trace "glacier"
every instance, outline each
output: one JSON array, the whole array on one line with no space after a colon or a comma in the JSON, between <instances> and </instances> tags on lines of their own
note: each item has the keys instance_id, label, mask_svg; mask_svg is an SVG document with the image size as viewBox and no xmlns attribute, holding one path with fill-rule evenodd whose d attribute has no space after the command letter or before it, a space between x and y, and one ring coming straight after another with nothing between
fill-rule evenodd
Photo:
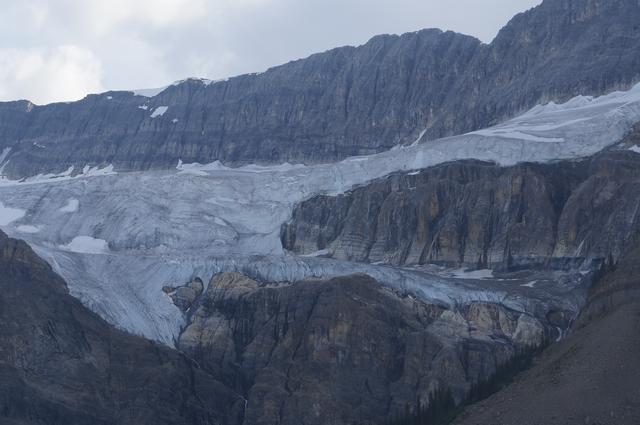
<instances>
[{"instance_id":1,"label":"glacier","mask_svg":"<svg viewBox=\"0 0 640 425\"><path fill-rule=\"evenodd\" d=\"M15 182L0 176L0 227L10 235L25 240L68 281L71 294L119 328L171 345L184 324L184 317L161 289L165 285L179 285L198 275L206 282L215 272L238 271L265 282L287 282L365 272L398 292L445 305L475 301L489 301L532 314L551 307L576 311L583 300L589 275L578 272L533 273L527 277L499 276L486 271L471 273L434 267L396 268L380 265L358 264L314 256L298 257L284 251L280 239L281 225L290 219L295 204L318 194L339 194L370 181L398 172L415 172L441 163L466 159L490 161L506 166L524 162L542 162L587 157L619 142L640 118L640 84L629 90L595 98L579 96L563 104L544 104L496 126L467 134L431 141L421 141L375 155L354 157L335 163L314 165L284 164L275 166L249 165L234 169L217 162L209 164L185 164L178 160L175 169L139 172L85 167L80 174L41 175Z\"/></svg>"}]
</instances>

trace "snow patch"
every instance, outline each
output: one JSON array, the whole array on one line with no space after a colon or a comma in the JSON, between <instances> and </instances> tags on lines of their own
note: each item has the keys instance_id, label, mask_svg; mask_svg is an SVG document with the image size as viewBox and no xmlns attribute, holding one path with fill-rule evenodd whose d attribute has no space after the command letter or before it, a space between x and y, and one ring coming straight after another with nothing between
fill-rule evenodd
<instances>
[{"instance_id":1,"label":"snow patch","mask_svg":"<svg viewBox=\"0 0 640 425\"><path fill-rule=\"evenodd\" d=\"M319 250L309 254L304 255L301 257L317 257L326 256L330 254L330 253L329 249L322 249L324 250Z\"/></svg>"},{"instance_id":2,"label":"snow patch","mask_svg":"<svg viewBox=\"0 0 640 425\"><path fill-rule=\"evenodd\" d=\"M59 247L64 250L77 253L90 254L103 254L109 252L108 244L105 240L101 239L97 239L89 236L75 236L71 242L66 245Z\"/></svg>"},{"instance_id":3,"label":"snow patch","mask_svg":"<svg viewBox=\"0 0 640 425\"><path fill-rule=\"evenodd\" d=\"M639 153L640 155L640 146L635 146L635 145L631 147L627 150L637 153Z\"/></svg>"},{"instance_id":4,"label":"snow patch","mask_svg":"<svg viewBox=\"0 0 640 425\"><path fill-rule=\"evenodd\" d=\"M447 275L454 278L470 280L487 279L493 279L494 275L492 270L488 269L469 271L466 269L462 268L443 273L443 275Z\"/></svg>"},{"instance_id":5,"label":"snow patch","mask_svg":"<svg viewBox=\"0 0 640 425\"><path fill-rule=\"evenodd\" d=\"M150 118L154 118L162 116L167 112L168 108L168 106L160 106L156 108L150 116Z\"/></svg>"},{"instance_id":6,"label":"snow patch","mask_svg":"<svg viewBox=\"0 0 640 425\"><path fill-rule=\"evenodd\" d=\"M22 233L33 234L40 232L40 228L36 226L30 225L20 225L17 227L17 231Z\"/></svg>"},{"instance_id":7,"label":"snow patch","mask_svg":"<svg viewBox=\"0 0 640 425\"><path fill-rule=\"evenodd\" d=\"M411 146L417 146L420 142L426 133L427 131L427 129L423 129L417 138L412 144L411 142Z\"/></svg>"},{"instance_id":8,"label":"snow patch","mask_svg":"<svg viewBox=\"0 0 640 425\"><path fill-rule=\"evenodd\" d=\"M54 183L62 181L66 181L79 179L87 177L93 177L115 175L114 167L111 164L102 168L98 166L92 167L88 165L84 167L82 172L74 176L72 174L74 170L73 166L69 167L65 172L56 174L51 173L47 174L39 174L35 176L19 180L11 180L4 176L0 176L0 187L5 186L15 186L39 184Z\"/></svg>"},{"instance_id":9,"label":"snow patch","mask_svg":"<svg viewBox=\"0 0 640 425\"><path fill-rule=\"evenodd\" d=\"M252 174L259 173L284 173L307 168L307 166L303 164L291 164L287 162L277 165L263 165L251 164L236 168L224 166L220 161L216 161L207 164L193 163L184 163L179 159L176 169L183 174L208 175L208 172L215 172L228 171L232 173L248 173ZM353 159L351 158L345 161L353 161Z\"/></svg>"},{"instance_id":10,"label":"snow patch","mask_svg":"<svg viewBox=\"0 0 640 425\"><path fill-rule=\"evenodd\" d=\"M198 82L204 85L205 86L207 86L213 83L218 82L210 79L194 77L184 79L175 81L172 85L173 86L177 86L187 82Z\"/></svg>"},{"instance_id":11,"label":"snow patch","mask_svg":"<svg viewBox=\"0 0 640 425\"><path fill-rule=\"evenodd\" d=\"M537 281L533 280L535 281L528 282L530 283L523 284L520 286L530 288L534 288L537 282Z\"/></svg>"},{"instance_id":12,"label":"snow patch","mask_svg":"<svg viewBox=\"0 0 640 425\"><path fill-rule=\"evenodd\" d=\"M227 227L228 225L225 221L218 217L215 217L214 220L215 223L221 226Z\"/></svg>"},{"instance_id":13,"label":"snow patch","mask_svg":"<svg viewBox=\"0 0 640 425\"><path fill-rule=\"evenodd\" d=\"M1 154L0 155L0 174L2 173L7 163L8 163L7 158L10 152L11 152L11 148L9 147L3 149Z\"/></svg>"},{"instance_id":14,"label":"snow patch","mask_svg":"<svg viewBox=\"0 0 640 425\"><path fill-rule=\"evenodd\" d=\"M18 208L13 208L5 206L1 201L0 204L0 225L5 226L25 216L26 211Z\"/></svg>"},{"instance_id":15,"label":"snow patch","mask_svg":"<svg viewBox=\"0 0 640 425\"><path fill-rule=\"evenodd\" d=\"M79 205L79 200L77 199L72 198L68 200L66 205L60 208L59 211L65 213L73 213L78 211Z\"/></svg>"},{"instance_id":16,"label":"snow patch","mask_svg":"<svg viewBox=\"0 0 640 425\"><path fill-rule=\"evenodd\" d=\"M40 174L23 180L23 183L30 183L46 181L50 181L60 179L66 179L70 177L74 171L74 167L70 166L67 170L61 173L56 174L52 173L44 174Z\"/></svg>"},{"instance_id":17,"label":"snow patch","mask_svg":"<svg viewBox=\"0 0 640 425\"><path fill-rule=\"evenodd\" d=\"M87 165L83 168L82 174L81 174L76 177L90 177L103 176L114 175L118 174L114 170L114 166L111 164L101 168L99 166L91 167Z\"/></svg>"},{"instance_id":18,"label":"snow patch","mask_svg":"<svg viewBox=\"0 0 640 425\"><path fill-rule=\"evenodd\" d=\"M153 97L159 94L167 88L169 86L163 86L165 87L156 88L144 89L132 90L131 92L136 96L149 97Z\"/></svg>"},{"instance_id":19,"label":"snow patch","mask_svg":"<svg viewBox=\"0 0 640 425\"><path fill-rule=\"evenodd\" d=\"M148 105L141 105L137 107L139 108L137 109L140 109L146 111L149 109Z\"/></svg>"}]
</instances>

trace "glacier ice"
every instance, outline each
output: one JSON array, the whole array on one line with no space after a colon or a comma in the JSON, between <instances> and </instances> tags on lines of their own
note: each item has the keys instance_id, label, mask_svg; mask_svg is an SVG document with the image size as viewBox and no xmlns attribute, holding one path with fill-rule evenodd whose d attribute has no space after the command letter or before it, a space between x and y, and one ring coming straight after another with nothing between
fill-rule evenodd
<instances>
[{"instance_id":1,"label":"glacier ice","mask_svg":"<svg viewBox=\"0 0 640 425\"><path fill-rule=\"evenodd\" d=\"M354 187L396 172L414 172L440 163L463 159L479 159L509 166L524 161L548 161L589 156L619 141L640 118L640 84L627 92L617 92L599 98L579 97L561 105L553 103L537 107L501 125L467 134L428 142L420 142L375 155L351 158L332 164L227 167L218 162L207 164L185 164L179 161L175 170L116 173L112 166L101 169L85 167L80 174L42 175L16 182L0 177L0 226L11 235L24 239L68 281L71 293L109 321L128 330L171 345L183 324L183 315L162 292L161 286L181 284L198 275L205 280L219 271L240 271L263 281L291 281L366 272L395 290L436 303L451 304L476 300L498 302L520 311L533 312L548 304L575 310L582 299L580 289L588 275L563 273L552 276L529 276L525 281L492 276L489 271L470 273L461 270L415 269L351 263L316 256L296 257L282 250L280 228L290 217L295 204L318 194L340 194ZM521 286L536 280L535 285Z\"/></svg>"},{"instance_id":2,"label":"glacier ice","mask_svg":"<svg viewBox=\"0 0 640 425\"><path fill-rule=\"evenodd\" d=\"M0 204L0 225L7 225L21 218L25 215L25 211L21 209L17 208L13 208L5 206L1 201Z\"/></svg>"}]
</instances>

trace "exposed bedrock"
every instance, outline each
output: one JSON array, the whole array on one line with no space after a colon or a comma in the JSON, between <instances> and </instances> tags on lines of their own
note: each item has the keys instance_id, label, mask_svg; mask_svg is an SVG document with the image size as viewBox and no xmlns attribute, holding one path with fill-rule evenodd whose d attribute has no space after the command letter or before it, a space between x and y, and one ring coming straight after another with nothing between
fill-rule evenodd
<instances>
[{"instance_id":1,"label":"exposed bedrock","mask_svg":"<svg viewBox=\"0 0 640 425\"><path fill-rule=\"evenodd\" d=\"M202 368L247 397L248 402L244 424L328 424L379 423L404 411L406 404L414 405L418 399L426 403L430 394L438 389L450 388L458 402L465 396L473 382L491 375L519 349L540 344L545 337L554 336L555 329L546 320L515 312L496 304L478 303L463 304L453 309L447 309L396 294L366 275L356 275L326 280L313 280L289 284L262 285L240 273L215 275L190 315L189 323L180 336L178 348L197 360Z\"/></svg>"},{"instance_id":2,"label":"exposed bedrock","mask_svg":"<svg viewBox=\"0 0 640 425\"><path fill-rule=\"evenodd\" d=\"M282 227L282 241L285 248L299 254L320 253L334 258L365 262L381 262L397 265L440 263L497 268L536 265L562 266L566 262L619 258L624 251L630 234L640 227L640 155L627 151L609 151L583 161L543 164L525 164L504 168L488 163L465 161L446 164L411 174L396 174L338 196L319 196L302 203L295 208L291 221ZM626 140L634 140L636 133Z\"/></svg>"},{"instance_id":3,"label":"exposed bedrock","mask_svg":"<svg viewBox=\"0 0 640 425\"><path fill-rule=\"evenodd\" d=\"M191 359L165 346L119 331L83 306L78 300L69 295L65 282L23 242L10 239L0 232L0 423L10 425L138 425L142 424L187 425L235 425L242 416L245 400L214 377L204 371Z\"/></svg>"},{"instance_id":4,"label":"exposed bedrock","mask_svg":"<svg viewBox=\"0 0 640 425\"><path fill-rule=\"evenodd\" d=\"M361 47L343 47L280 66L258 75L246 75L210 84L191 80L172 86L152 99L134 95L130 92L113 92L90 96L78 102L36 106L26 101L0 103L0 150L10 148L2 174L15 178L64 171L74 165L76 174L86 165L95 166L113 164L119 171L174 167L178 161L204 163L219 160L233 164L252 162L322 162L383 151L402 143L414 142L422 133L427 140L487 127L547 100L563 101L578 95L596 95L628 87L640 79L640 6L636 0L545 0L540 6L514 17L488 46L473 37L436 30L425 30L400 36L377 36Z\"/></svg>"},{"instance_id":5,"label":"exposed bedrock","mask_svg":"<svg viewBox=\"0 0 640 425\"><path fill-rule=\"evenodd\" d=\"M637 233L628 248L613 270L594 283L588 302L567 338L551 347L535 362L533 367L517 378L512 384L485 400L468 408L454 423L461 425L577 425L588 424L611 425L635 425L640 423L640 362L640 245Z\"/></svg>"}]
</instances>

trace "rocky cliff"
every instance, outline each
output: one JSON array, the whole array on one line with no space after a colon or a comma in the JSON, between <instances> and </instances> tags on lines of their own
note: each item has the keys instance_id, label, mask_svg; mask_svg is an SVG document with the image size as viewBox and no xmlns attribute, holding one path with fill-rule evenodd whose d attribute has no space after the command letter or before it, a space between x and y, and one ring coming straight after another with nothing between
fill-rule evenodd
<instances>
[{"instance_id":1,"label":"rocky cliff","mask_svg":"<svg viewBox=\"0 0 640 425\"><path fill-rule=\"evenodd\" d=\"M67 425L182 424L187 425L236 424L242 416L244 400L200 368L190 359L166 347L116 330L69 295L64 281L23 242L10 239L0 232L0 423L10 425Z\"/></svg>"},{"instance_id":2,"label":"rocky cliff","mask_svg":"<svg viewBox=\"0 0 640 425\"><path fill-rule=\"evenodd\" d=\"M291 221L283 226L282 239L284 247L298 254L308 254L321 251L334 258L365 262L382 262L395 265L439 263L498 268L522 266L561 266L568 261L574 263L620 257L625 251L629 236L640 227L638 200L640 196L640 154L620 150L602 153L588 160L540 164L523 164L506 168L487 163L469 161L446 164L414 173L393 175L338 196L320 196L301 203L294 211ZM626 139L636 140L638 130Z\"/></svg>"},{"instance_id":3,"label":"rocky cliff","mask_svg":"<svg viewBox=\"0 0 640 425\"><path fill-rule=\"evenodd\" d=\"M416 399L427 405L430 395L437 391L451 390L455 401L464 399L472 383L490 376L518 350L539 344L555 331L546 320L508 310L500 305L479 302L459 305L454 309L447 309L396 294L365 275L274 285L262 285L240 274L230 273L214 276L203 295L190 311L188 325L180 337L178 347L197 360L201 367L216 376L221 376L224 383L245 395L248 401L244 424L328 424L381 423L402 413L407 405L415 406Z\"/></svg>"},{"instance_id":4,"label":"rocky cliff","mask_svg":"<svg viewBox=\"0 0 640 425\"><path fill-rule=\"evenodd\" d=\"M186 313L189 321L177 344L182 353L118 331L69 296L64 282L25 243L0 236L0 422L13 425L50 424L289 424L364 423L394 416L419 399L426 403L433 391L450 389L456 401L463 399L474 381L490 376L519 349L539 344L554 334L557 323L510 310L497 304L474 302L448 309L394 293L366 275L284 284L262 284L236 273L215 275L204 291L198 278L186 286L165 290Z\"/></svg>"},{"instance_id":5,"label":"rocky cliff","mask_svg":"<svg viewBox=\"0 0 640 425\"><path fill-rule=\"evenodd\" d=\"M5 149L3 174L15 178L50 172L63 172L73 165L75 174L85 167L112 164L121 171L173 167L178 161L207 163L217 159L232 164L251 162L322 162L386 150L400 143L410 143L423 134L425 140L478 129L514 115L538 103L551 100L562 101L579 94L594 95L629 86L640 79L640 5L634 0L546 0L539 6L514 18L488 46L469 36L435 30L426 30L401 36L377 36L363 46L339 48L268 70L261 75L246 75L211 84L190 79L170 87L153 98L138 97L127 91L92 95L79 102L36 106L26 101L0 104L0 149Z\"/></svg>"},{"instance_id":6,"label":"rocky cliff","mask_svg":"<svg viewBox=\"0 0 640 425\"><path fill-rule=\"evenodd\" d=\"M595 284L588 302L571 334L562 342L552 347L538 359L532 369L517 378L515 382L486 400L468 408L455 423L459 425L581 425L585 424L612 425L634 425L640 423L640 366L640 245L635 233L628 251L611 271Z\"/></svg>"}]
</instances>

